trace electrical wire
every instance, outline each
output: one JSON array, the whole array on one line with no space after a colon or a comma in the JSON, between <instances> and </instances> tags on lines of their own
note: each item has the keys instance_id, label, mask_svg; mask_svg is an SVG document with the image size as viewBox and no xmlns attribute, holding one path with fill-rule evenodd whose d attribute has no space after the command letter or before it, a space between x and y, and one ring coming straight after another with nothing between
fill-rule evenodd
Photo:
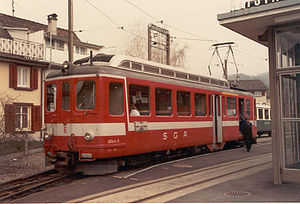
<instances>
[{"instance_id":1,"label":"electrical wire","mask_svg":"<svg viewBox=\"0 0 300 204\"><path fill-rule=\"evenodd\" d=\"M99 12L105 17L112 23L117 26L117 27L122 29L122 26L121 26L108 16L92 3L88 0L85 1L87 2Z\"/></svg>"}]
</instances>

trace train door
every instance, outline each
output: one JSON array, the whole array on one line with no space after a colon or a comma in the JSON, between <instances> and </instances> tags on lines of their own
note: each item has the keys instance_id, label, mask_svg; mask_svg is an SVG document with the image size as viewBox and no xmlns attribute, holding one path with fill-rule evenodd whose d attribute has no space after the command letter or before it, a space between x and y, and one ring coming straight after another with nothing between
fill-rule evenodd
<instances>
[{"instance_id":1,"label":"train door","mask_svg":"<svg viewBox=\"0 0 300 204\"><path fill-rule=\"evenodd\" d=\"M221 95L219 95L213 94L213 130L213 143L221 143L223 142L222 129L222 116L221 97L222 99Z\"/></svg>"}]
</instances>

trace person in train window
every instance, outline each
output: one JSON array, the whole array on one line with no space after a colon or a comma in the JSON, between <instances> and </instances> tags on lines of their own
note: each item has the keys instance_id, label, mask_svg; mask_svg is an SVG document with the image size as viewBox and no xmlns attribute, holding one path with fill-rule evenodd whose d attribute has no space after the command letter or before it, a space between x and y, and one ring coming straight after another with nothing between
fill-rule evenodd
<instances>
[{"instance_id":1,"label":"person in train window","mask_svg":"<svg viewBox=\"0 0 300 204\"><path fill-rule=\"evenodd\" d=\"M132 103L130 103L130 108L129 106L130 110L130 116L140 116L140 114L138 110L134 104Z\"/></svg>"},{"instance_id":2,"label":"person in train window","mask_svg":"<svg viewBox=\"0 0 300 204\"><path fill-rule=\"evenodd\" d=\"M252 130L252 125L249 120L250 119L246 117L241 123L241 131L243 134L243 140L247 150L247 152L251 152L250 151L253 141Z\"/></svg>"}]
</instances>

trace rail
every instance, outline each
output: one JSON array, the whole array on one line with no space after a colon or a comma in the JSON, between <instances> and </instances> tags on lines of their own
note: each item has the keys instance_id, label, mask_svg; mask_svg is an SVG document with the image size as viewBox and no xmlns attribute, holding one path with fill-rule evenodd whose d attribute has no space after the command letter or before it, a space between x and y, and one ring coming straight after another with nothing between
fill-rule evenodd
<instances>
[{"instance_id":1,"label":"rail","mask_svg":"<svg viewBox=\"0 0 300 204\"><path fill-rule=\"evenodd\" d=\"M0 38L0 52L2 52L22 56L29 59L38 60L43 60L44 58L44 45L40 43L30 41L19 39L13 38L15 39Z\"/></svg>"}]
</instances>

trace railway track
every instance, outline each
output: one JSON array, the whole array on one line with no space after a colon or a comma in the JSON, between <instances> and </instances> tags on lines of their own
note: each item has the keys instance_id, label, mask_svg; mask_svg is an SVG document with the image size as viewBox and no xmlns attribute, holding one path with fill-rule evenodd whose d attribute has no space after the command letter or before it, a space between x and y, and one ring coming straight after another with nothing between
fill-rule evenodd
<instances>
[{"instance_id":1,"label":"railway track","mask_svg":"<svg viewBox=\"0 0 300 204\"><path fill-rule=\"evenodd\" d=\"M159 203L166 202L181 196L215 185L219 183L249 175L249 173L256 173L267 168L271 167L271 153L225 163L212 166L167 177L149 181L139 183L103 192L78 199L67 201L73 203L77 202L106 203L145 203L143 202Z\"/></svg>"},{"instance_id":2,"label":"railway track","mask_svg":"<svg viewBox=\"0 0 300 204\"><path fill-rule=\"evenodd\" d=\"M11 201L25 196L33 193L45 190L50 187L72 181L77 176L70 176L69 174L65 173L60 173L57 171L53 169L54 170L49 170L38 174L23 178L18 179L4 183L0 185L0 202Z\"/></svg>"}]
</instances>

